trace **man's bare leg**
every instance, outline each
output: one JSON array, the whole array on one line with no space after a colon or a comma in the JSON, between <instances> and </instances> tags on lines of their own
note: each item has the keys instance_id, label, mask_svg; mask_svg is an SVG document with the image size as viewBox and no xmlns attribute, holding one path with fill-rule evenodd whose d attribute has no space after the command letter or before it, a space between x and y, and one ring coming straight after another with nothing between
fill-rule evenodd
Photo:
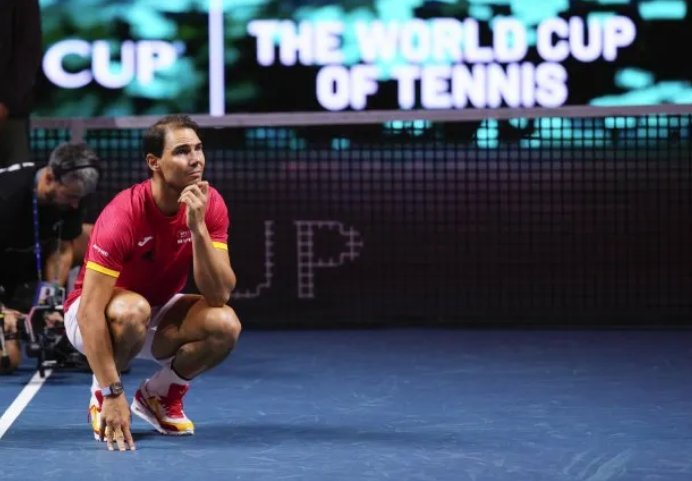
<instances>
[{"instance_id":1,"label":"man's bare leg","mask_svg":"<svg viewBox=\"0 0 692 481\"><path fill-rule=\"evenodd\" d=\"M105 315L111 337L115 362L118 371L122 372L141 350L145 342L150 318L151 309L148 303L142 296L127 290L116 288L106 308ZM105 386L99 386L95 376L92 376L92 384L91 388L92 394L89 407L95 439L100 439L100 432L101 424L100 415L103 399L96 391Z\"/></svg>"},{"instance_id":2,"label":"man's bare leg","mask_svg":"<svg viewBox=\"0 0 692 481\"><path fill-rule=\"evenodd\" d=\"M148 303L142 296L127 290L116 288L112 297L106 309L106 318L109 325L117 369L121 371L125 369L141 350L145 342L148 327L150 320L151 309Z\"/></svg>"},{"instance_id":3,"label":"man's bare leg","mask_svg":"<svg viewBox=\"0 0 692 481\"><path fill-rule=\"evenodd\" d=\"M189 380L221 363L231 352L237 343L241 330L241 325L235 313L230 307L226 306L220 308L210 307L202 297L188 294L182 298L168 311L158 327L152 346L152 354L157 359L166 359L174 356L172 368L180 377Z\"/></svg>"},{"instance_id":4,"label":"man's bare leg","mask_svg":"<svg viewBox=\"0 0 692 481\"><path fill-rule=\"evenodd\" d=\"M164 365L152 378L142 383L133 402L133 412L154 426L160 433L172 435L192 434L194 430L193 423L184 415L182 400L187 391L190 380L220 364L231 352L235 346L240 335L241 325L234 311L228 306L218 308L209 306L201 296L186 295L178 300L166 314L157 327L157 331L152 344L152 355Z\"/></svg>"},{"instance_id":5,"label":"man's bare leg","mask_svg":"<svg viewBox=\"0 0 692 481\"><path fill-rule=\"evenodd\" d=\"M141 350L145 342L148 327L150 320L151 309L147 301L141 296L133 292L122 289L116 288L106 309L106 318L109 328L116 366L119 372L124 371ZM92 385L92 391L100 388L94 375Z\"/></svg>"}]
</instances>

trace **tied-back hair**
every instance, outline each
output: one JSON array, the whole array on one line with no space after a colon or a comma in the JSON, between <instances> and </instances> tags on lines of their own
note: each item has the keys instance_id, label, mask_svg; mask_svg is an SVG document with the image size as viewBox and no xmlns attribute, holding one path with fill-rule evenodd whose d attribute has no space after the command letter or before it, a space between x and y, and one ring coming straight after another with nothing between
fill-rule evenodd
<instances>
[{"instance_id":1,"label":"tied-back hair","mask_svg":"<svg viewBox=\"0 0 692 481\"><path fill-rule=\"evenodd\" d=\"M91 194L96 191L99 178L100 159L94 150L84 143L78 143L71 142L61 144L52 151L49 159L48 166L55 175L57 180L63 184L77 185L80 195L85 196Z\"/></svg>"},{"instance_id":2,"label":"tied-back hair","mask_svg":"<svg viewBox=\"0 0 692 481\"><path fill-rule=\"evenodd\" d=\"M199 126L196 122L192 120L190 116L182 114L174 114L163 117L154 124L148 128L143 137L143 149L145 158L148 154L152 154L158 158L162 157L165 147L165 139L166 133L169 129L186 128L192 129L197 134L199 134ZM153 176L153 171L149 169L149 177Z\"/></svg>"}]
</instances>

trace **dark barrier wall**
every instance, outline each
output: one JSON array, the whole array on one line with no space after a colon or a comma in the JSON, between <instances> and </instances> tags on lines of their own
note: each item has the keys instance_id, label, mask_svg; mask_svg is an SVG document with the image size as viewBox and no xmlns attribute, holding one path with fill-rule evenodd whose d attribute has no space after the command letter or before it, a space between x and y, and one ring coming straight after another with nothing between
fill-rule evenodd
<instances>
[{"instance_id":1,"label":"dark barrier wall","mask_svg":"<svg viewBox=\"0 0 692 481\"><path fill-rule=\"evenodd\" d=\"M231 215L231 256L239 281L233 304L248 326L325 325L423 322L428 324L527 325L660 325L688 323L692 318L692 173L689 138L689 118L677 118L674 123L683 127L654 135L644 127L609 133L606 138L581 124L569 142L533 127L515 129L501 123L494 132L467 125L435 125L428 128L335 127L290 129L219 129L202 131L208 161L207 178L227 201ZM117 192L147 177L136 139L139 132L93 131L86 138L109 163L103 187L95 201L95 213Z\"/></svg>"}]
</instances>

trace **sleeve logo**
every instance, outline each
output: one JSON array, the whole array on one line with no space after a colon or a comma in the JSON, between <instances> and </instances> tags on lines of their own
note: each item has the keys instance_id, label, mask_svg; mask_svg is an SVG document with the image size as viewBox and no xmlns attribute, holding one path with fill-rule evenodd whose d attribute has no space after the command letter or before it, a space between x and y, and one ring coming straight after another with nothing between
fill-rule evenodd
<instances>
[{"instance_id":1,"label":"sleeve logo","mask_svg":"<svg viewBox=\"0 0 692 481\"><path fill-rule=\"evenodd\" d=\"M96 244L94 244L93 247L93 249L97 251L97 252L105 257L109 257L109 253L100 247Z\"/></svg>"}]
</instances>

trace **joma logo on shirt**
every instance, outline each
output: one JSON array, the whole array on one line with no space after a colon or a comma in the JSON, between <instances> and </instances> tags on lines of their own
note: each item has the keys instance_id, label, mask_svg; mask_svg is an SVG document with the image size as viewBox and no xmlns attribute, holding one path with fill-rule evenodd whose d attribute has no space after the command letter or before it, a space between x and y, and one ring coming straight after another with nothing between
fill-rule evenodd
<instances>
[{"instance_id":1,"label":"joma logo on shirt","mask_svg":"<svg viewBox=\"0 0 692 481\"><path fill-rule=\"evenodd\" d=\"M106 257L109 257L109 253L103 249L101 248L96 244L94 244L93 247L93 249L100 253L102 255Z\"/></svg>"}]
</instances>

